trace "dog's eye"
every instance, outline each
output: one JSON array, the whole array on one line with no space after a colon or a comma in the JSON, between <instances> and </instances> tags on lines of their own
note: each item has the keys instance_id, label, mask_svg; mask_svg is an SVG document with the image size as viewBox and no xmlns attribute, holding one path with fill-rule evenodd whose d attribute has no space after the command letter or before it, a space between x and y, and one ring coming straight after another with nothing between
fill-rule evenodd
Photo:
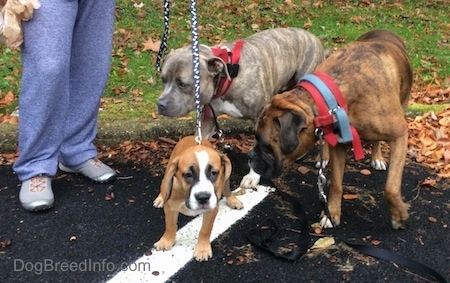
<instances>
[{"instance_id":1,"label":"dog's eye","mask_svg":"<svg viewBox=\"0 0 450 283\"><path fill-rule=\"evenodd\" d=\"M217 178L219 174L219 172L217 170L213 169L212 169L209 174L209 178L211 181L215 181Z\"/></svg>"},{"instance_id":2,"label":"dog's eye","mask_svg":"<svg viewBox=\"0 0 450 283\"><path fill-rule=\"evenodd\" d=\"M194 176L191 172L187 172L183 174L184 179L188 182L192 182L194 177Z\"/></svg>"},{"instance_id":3,"label":"dog's eye","mask_svg":"<svg viewBox=\"0 0 450 283\"><path fill-rule=\"evenodd\" d=\"M180 89L183 89L188 87L188 84L184 83L180 80L177 80L177 84Z\"/></svg>"}]
</instances>

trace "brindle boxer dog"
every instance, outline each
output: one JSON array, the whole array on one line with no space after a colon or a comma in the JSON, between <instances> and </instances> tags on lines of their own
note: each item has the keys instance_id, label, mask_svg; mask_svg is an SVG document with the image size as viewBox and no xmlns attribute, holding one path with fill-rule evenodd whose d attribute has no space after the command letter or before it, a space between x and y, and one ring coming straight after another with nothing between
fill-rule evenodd
<instances>
[{"instance_id":1,"label":"brindle boxer dog","mask_svg":"<svg viewBox=\"0 0 450 283\"><path fill-rule=\"evenodd\" d=\"M160 193L154 201L153 205L158 208L164 207L165 219L165 231L162 237L154 245L157 250L170 250L176 241L177 222L179 213L190 216L203 215L203 223L199 233L197 246L194 251L195 260L201 261L208 260L212 255L212 250L210 242L210 237L215 218L218 212L218 203L223 194L229 207L239 210L243 207L242 203L235 195L231 193L229 181L232 169L231 162L227 156L216 151L208 140L203 139L199 146L194 136L186 136L178 142L172 152L160 188Z\"/></svg>"},{"instance_id":2,"label":"brindle boxer dog","mask_svg":"<svg viewBox=\"0 0 450 283\"><path fill-rule=\"evenodd\" d=\"M200 45L200 84L201 106L211 103L216 115L227 114L233 117L256 120L265 104L276 94L293 87L300 77L314 70L316 66L324 60L324 51L319 38L302 29L294 28L277 28L261 31L245 39L240 55L238 76L233 79L230 87L221 97L213 99L213 96L217 93L220 79L230 77L226 64L221 58L214 55L210 46ZM192 49L190 45L173 50L169 53L162 67L161 76L164 85L164 89L157 103L159 114L172 117L183 116L196 109L194 96L192 62ZM202 136L209 137L214 129L214 122L210 119L202 121ZM227 42L219 45L233 50L235 42Z\"/></svg>"},{"instance_id":3,"label":"brindle boxer dog","mask_svg":"<svg viewBox=\"0 0 450 283\"><path fill-rule=\"evenodd\" d=\"M409 205L403 201L401 193L402 175L406 158L408 134L408 126L404 117L403 106L409 99L413 78L412 68L403 40L394 32L383 30L374 30L363 35L354 42L344 46L327 58L316 70L326 72L338 85L345 99L348 109L348 119L358 132L362 140L377 143L384 140L389 144L390 152L388 175L384 190L390 213L393 229L403 228L408 216ZM312 148L317 141L313 120L318 110L310 94L304 88L298 87L274 97L270 103L263 110L256 125L256 142L249 154L251 168L259 174L266 176L275 176L280 175L284 166L293 162ZM346 159L346 144L338 144L334 147L329 146L330 156L331 176L328 200L328 207L333 223L339 226L341 215L342 183ZM328 219L323 218L321 224L327 226Z\"/></svg>"}]
</instances>

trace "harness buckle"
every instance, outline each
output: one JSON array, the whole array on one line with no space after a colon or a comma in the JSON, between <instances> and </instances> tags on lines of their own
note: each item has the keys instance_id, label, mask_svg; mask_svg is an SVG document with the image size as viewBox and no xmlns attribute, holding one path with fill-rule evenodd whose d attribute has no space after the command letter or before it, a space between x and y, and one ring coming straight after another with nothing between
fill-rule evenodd
<instances>
[{"instance_id":1,"label":"harness buckle","mask_svg":"<svg viewBox=\"0 0 450 283\"><path fill-rule=\"evenodd\" d=\"M336 107L332 109L330 109L329 108L328 113L332 115L336 113L340 108L341 110L341 107L339 106ZM333 115L334 120L336 120L336 119Z\"/></svg>"}]
</instances>

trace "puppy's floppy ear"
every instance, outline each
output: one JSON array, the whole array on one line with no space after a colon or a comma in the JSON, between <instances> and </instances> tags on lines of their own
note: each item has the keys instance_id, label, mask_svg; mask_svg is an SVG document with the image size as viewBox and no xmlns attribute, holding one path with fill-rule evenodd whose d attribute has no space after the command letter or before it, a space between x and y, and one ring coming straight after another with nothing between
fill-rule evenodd
<instances>
[{"instance_id":1,"label":"puppy's floppy ear","mask_svg":"<svg viewBox=\"0 0 450 283\"><path fill-rule=\"evenodd\" d=\"M176 158L172 160L172 162L168 164L163 178L161 183L160 190L160 194L163 198L165 204L170 197L173 185L173 180L174 176L178 169L178 165L179 157L176 157Z\"/></svg>"},{"instance_id":2,"label":"puppy's floppy ear","mask_svg":"<svg viewBox=\"0 0 450 283\"><path fill-rule=\"evenodd\" d=\"M306 116L302 113L294 113L289 111L285 111L281 116L277 117L278 122L280 126L280 149L284 154L288 154L294 151L298 147L299 143L299 132L307 127L306 122Z\"/></svg>"},{"instance_id":3,"label":"puppy's floppy ear","mask_svg":"<svg viewBox=\"0 0 450 283\"><path fill-rule=\"evenodd\" d=\"M223 182L224 186L222 190L224 196L227 197L231 195L230 182L230 178L232 171L232 165L230 160L226 154L220 154L222 166L222 168L224 168L224 174L223 178L224 178Z\"/></svg>"},{"instance_id":4,"label":"puppy's floppy ear","mask_svg":"<svg viewBox=\"0 0 450 283\"><path fill-rule=\"evenodd\" d=\"M230 76L228 72L228 69L226 63L220 58L218 57L214 57L207 60L207 68L209 73L214 76L220 75L221 77L225 77L230 78Z\"/></svg>"}]
</instances>

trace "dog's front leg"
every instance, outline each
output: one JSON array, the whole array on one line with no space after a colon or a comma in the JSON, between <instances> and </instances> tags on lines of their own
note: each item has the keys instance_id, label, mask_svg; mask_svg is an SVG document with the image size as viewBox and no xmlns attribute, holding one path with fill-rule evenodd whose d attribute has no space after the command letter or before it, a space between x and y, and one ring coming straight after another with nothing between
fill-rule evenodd
<instances>
[{"instance_id":1,"label":"dog's front leg","mask_svg":"<svg viewBox=\"0 0 450 283\"><path fill-rule=\"evenodd\" d=\"M214 221L218 212L218 206L215 209L208 211L203 214L203 221L202 226L199 233L197 246L195 247L194 254L194 258L198 261L206 261L212 257L212 249L210 239L211 232L213 227Z\"/></svg>"},{"instance_id":2,"label":"dog's front leg","mask_svg":"<svg viewBox=\"0 0 450 283\"><path fill-rule=\"evenodd\" d=\"M177 227L178 229L177 222L179 213L177 210L173 210L170 206L168 202L164 205L165 221L165 231L163 235L158 242L155 243L154 246L157 250L170 250L173 246L175 244Z\"/></svg>"},{"instance_id":3,"label":"dog's front leg","mask_svg":"<svg viewBox=\"0 0 450 283\"><path fill-rule=\"evenodd\" d=\"M346 158L346 145L338 144L334 147L329 149L330 155L331 174L330 187L328 198L328 208L332 222L336 225L340 225L341 211L341 206L343 191L342 184L345 166ZM325 228L331 228L329 222L326 215L320 221L321 225Z\"/></svg>"},{"instance_id":4,"label":"dog's front leg","mask_svg":"<svg viewBox=\"0 0 450 283\"><path fill-rule=\"evenodd\" d=\"M394 229L405 229L405 221L410 217L408 212L410 205L405 203L402 198L401 190L402 176L406 158L408 137L407 132L404 135L388 142L390 149L390 154L388 175L385 187L385 196L391 216L392 225Z\"/></svg>"}]
</instances>

